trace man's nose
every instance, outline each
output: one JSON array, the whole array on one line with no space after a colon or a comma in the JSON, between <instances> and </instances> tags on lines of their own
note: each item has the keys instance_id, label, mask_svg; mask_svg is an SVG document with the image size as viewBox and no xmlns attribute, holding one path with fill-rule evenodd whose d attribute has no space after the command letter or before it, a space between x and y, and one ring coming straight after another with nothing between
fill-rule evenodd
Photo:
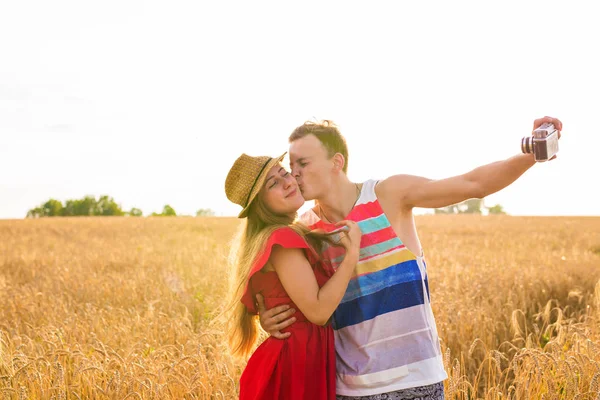
<instances>
[{"instance_id":1,"label":"man's nose","mask_svg":"<svg viewBox=\"0 0 600 400\"><path fill-rule=\"evenodd\" d=\"M296 178L298 178L300 174L300 169L296 167L292 166L291 169L291 175Z\"/></svg>"}]
</instances>

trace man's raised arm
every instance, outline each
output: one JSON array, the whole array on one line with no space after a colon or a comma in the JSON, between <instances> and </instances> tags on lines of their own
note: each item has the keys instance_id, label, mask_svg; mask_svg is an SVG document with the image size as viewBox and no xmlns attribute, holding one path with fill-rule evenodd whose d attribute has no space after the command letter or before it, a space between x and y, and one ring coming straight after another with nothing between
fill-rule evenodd
<instances>
[{"instance_id":1,"label":"man's raised arm","mask_svg":"<svg viewBox=\"0 0 600 400\"><path fill-rule=\"evenodd\" d=\"M494 193L508 186L515 181L536 163L533 154L520 154L507 159L491 163L477 168L464 174L438 180L433 180L422 177L410 175L394 175L382 181L378 184L379 195L386 198L388 202L396 205L398 209L411 209L415 207L430 208L445 207L472 198L482 198ZM534 130L545 122L552 122L559 132L559 139L562 124L557 118L545 117L534 121Z\"/></svg>"}]
</instances>

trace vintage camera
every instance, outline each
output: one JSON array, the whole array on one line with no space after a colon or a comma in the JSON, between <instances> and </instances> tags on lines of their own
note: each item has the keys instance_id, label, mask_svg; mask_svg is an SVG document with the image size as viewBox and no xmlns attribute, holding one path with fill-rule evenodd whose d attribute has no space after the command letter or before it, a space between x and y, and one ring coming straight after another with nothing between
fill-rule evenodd
<instances>
[{"instance_id":1,"label":"vintage camera","mask_svg":"<svg viewBox=\"0 0 600 400\"><path fill-rule=\"evenodd\" d=\"M542 162L550 160L558 151L558 131L552 123L545 123L533 131L533 136L522 138L521 147L522 152L528 154L534 153L535 162Z\"/></svg>"}]
</instances>

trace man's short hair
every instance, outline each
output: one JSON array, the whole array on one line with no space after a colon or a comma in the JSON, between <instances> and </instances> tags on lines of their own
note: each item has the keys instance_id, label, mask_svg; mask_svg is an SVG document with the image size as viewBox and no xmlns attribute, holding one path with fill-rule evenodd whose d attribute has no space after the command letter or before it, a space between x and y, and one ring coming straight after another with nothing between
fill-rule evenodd
<instances>
[{"instance_id":1,"label":"man's short hair","mask_svg":"<svg viewBox=\"0 0 600 400\"><path fill-rule=\"evenodd\" d=\"M322 120L318 121L307 121L303 124L299 126L293 131L289 137L289 142L291 143L310 134L315 135L323 145L327 151L328 157L333 157L336 153L340 153L344 158L345 162L343 168L344 173L347 173L348 163L348 151L345 138L342 136L337 126L333 121L327 120Z\"/></svg>"}]
</instances>

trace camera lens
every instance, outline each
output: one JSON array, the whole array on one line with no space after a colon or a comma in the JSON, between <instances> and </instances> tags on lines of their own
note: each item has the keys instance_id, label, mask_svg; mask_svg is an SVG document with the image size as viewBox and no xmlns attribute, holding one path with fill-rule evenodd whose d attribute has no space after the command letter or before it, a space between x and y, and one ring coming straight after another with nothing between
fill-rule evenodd
<instances>
[{"instance_id":1,"label":"camera lens","mask_svg":"<svg viewBox=\"0 0 600 400\"><path fill-rule=\"evenodd\" d=\"M532 153L533 151L533 137L526 137L522 138L521 148L523 153L528 154Z\"/></svg>"}]
</instances>

